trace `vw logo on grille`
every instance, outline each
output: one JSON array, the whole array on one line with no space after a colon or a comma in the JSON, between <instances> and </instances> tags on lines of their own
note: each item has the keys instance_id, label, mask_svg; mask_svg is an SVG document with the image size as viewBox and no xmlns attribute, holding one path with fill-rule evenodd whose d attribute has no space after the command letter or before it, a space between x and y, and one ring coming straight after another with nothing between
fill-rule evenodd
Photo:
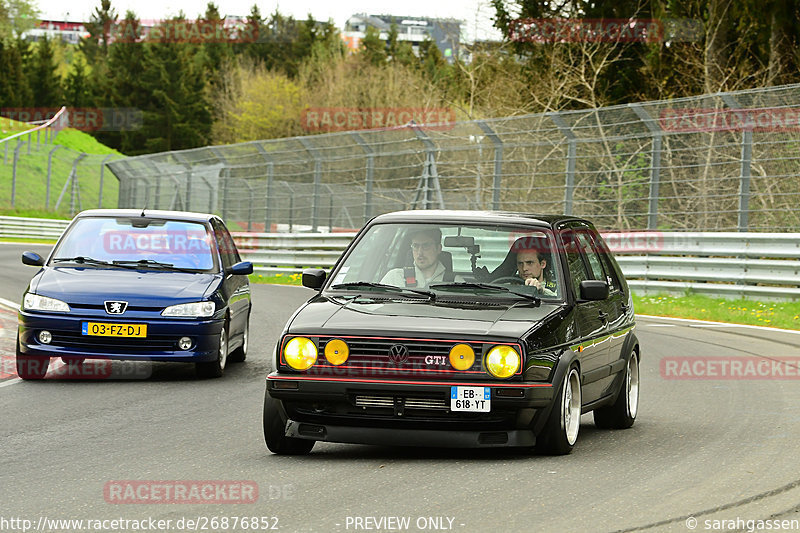
<instances>
[{"instance_id":1,"label":"vw logo on grille","mask_svg":"<svg viewBox=\"0 0 800 533\"><path fill-rule=\"evenodd\" d=\"M399 344L394 344L389 349L389 359L393 364L397 365L402 364L407 362L409 355L407 346Z\"/></svg>"},{"instance_id":2,"label":"vw logo on grille","mask_svg":"<svg viewBox=\"0 0 800 533\"><path fill-rule=\"evenodd\" d=\"M123 314L127 308L128 302L122 301L105 301L104 303L107 314L111 314L116 315Z\"/></svg>"}]
</instances>

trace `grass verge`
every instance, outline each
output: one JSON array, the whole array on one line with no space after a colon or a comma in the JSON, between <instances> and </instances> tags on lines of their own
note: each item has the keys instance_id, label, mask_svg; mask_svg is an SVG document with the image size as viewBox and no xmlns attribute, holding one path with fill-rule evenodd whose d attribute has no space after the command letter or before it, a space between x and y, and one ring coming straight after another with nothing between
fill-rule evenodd
<instances>
[{"instance_id":1,"label":"grass verge","mask_svg":"<svg viewBox=\"0 0 800 533\"><path fill-rule=\"evenodd\" d=\"M289 285L302 286L302 275L298 273L291 274L289 273L276 273L278 274L270 275L252 274L248 277L252 283L275 284Z\"/></svg>"},{"instance_id":2,"label":"grass verge","mask_svg":"<svg viewBox=\"0 0 800 533\"><path fill-rule=\"evenodd\" d=\"M643 314L670 317L694 319L780 328L785 329L800 330L800 302L763 302L752 300L733 300L697 295L674 296L664 294L658 295L638 296L634 294L634 307L637 314Z\"/></svg>"}]
</instances>

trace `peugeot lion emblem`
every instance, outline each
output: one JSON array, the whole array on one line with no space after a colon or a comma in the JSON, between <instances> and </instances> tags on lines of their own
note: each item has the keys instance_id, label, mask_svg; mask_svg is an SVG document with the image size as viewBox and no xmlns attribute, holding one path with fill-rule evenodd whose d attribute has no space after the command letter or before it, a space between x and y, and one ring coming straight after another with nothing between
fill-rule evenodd
<instances>
[{"instance_id":1,"label":"peugeot lion emblem","mask_svg":"<svg viewBox=\"0 0 800 533\"><path fill-rule=\"evenodd\" d=\"M408 362L408 350L407 346L399 344L394 344L389 349L389 359L393 364L398 365Z\"/></svg>"},{"instance_id":2,"label":"peugeot lion emblem","mask_svg":"<svg viewBox=\"0 0 800 533\"><path fill-rule=\"evenodd\" d=\"M128 303L124 301L105 301L104 303L107 314L119 315L124 313L127 307Z\"/></svg>"}]
</instances>

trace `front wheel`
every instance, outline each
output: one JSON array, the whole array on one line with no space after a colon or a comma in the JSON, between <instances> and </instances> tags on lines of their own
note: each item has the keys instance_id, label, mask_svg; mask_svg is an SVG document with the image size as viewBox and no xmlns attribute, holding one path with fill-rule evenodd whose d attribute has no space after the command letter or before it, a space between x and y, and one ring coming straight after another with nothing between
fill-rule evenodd
<instances>
[{"instance_id":1,"label":"front wheel","mask_svg":"<svg viewBox=\"0 0 800 533\"><path fill-rule=\"evenodd\" d=\"M595 424L598 428L609 429L625 429L633 426L638 411L639 389L639 361L638 354L634 351L631 355L626 366L625 378L615 403L609 406L598 409L593 412Z\"/></svg>"},{"instance_id":2,"label":"front wheel","mask_svg":"<svg viewBox=\"0 0 800 533\"><path fill-rule=\"evenodd\" d=\"M249 342L249 314L245 321L245 325L243 333L242 345L232 352L228 358L230 362L244 362L247 354Z\"/></svg>"},{"instance_id":3,"label":"front wheel","mask_svg":"<svg viewBox=\"0 0 800 533\"><path fill-rule=\"evenodd\" d=\"M228 352L228 335L227 337L228 324L226 323L223 327L219 335L218 347L217 352L217 358L213 361L196 363L196 373L201 378L217 378L223 375L227 360Z\"/></svg>"},{"instance_id":4,"label":"front wheel","mask_svg":"<svg viewBox=\"0 0 800 533\"><path fill-rule=\"evenodd\" d=\"M536 451L543 454L554 455L563 455L571 453L578 436L580 426L581 406L581 389L579 372L577 366L572 366L566 374L557 395L552 409L541 434L537 436Z\"/></svg>"},{"instance_id":5,"label":"front wheel","mask_svg":"<svg viewBox=\"0 0 800 533\"><path fill-rule=\"evenodd\" d=\"M263 426L265 442L269 450L273 453L283 455L304 455L310 453L315 444L314 440L299 439L285 436L285 424L280 412L279 401L272 398L268 393L265 395L263 415Z\"/></svg>"}]
</instances>

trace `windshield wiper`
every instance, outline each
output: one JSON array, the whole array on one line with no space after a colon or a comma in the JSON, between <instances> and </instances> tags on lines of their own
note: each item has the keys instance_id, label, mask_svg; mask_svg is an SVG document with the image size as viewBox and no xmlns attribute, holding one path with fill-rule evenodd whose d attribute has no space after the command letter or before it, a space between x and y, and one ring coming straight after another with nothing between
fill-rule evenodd
<instances>
[{"instance_id":1,"label":"windshield wiper","mask_svg":"<svg viewBox=\"0 0 800 533\"><path fill-rule=\"evenodd\" d=\"M125 265L116 264L116 262L112 263L107 261L95 259L89 257L83 256L77 256L69 258L67 257L54 258L51 262L55 263L70 262L80 264L86 264L100 266L106 266L124 268L132 268Z\"/></svg>"},{"instance_id":2,"label":"windshield wiper","mask_svg":"<svg viewBox=\"0 0 800 533\"><path fill-rule=\"evenodd\" d=\"M392 285L363 281L353 282L343 283L331 286L331 289L344 289L364 287L369 288L375 288L387 290L405 292L417 294L424 296L431 300L435 300L435 294L430 291L422 289L417 289L405 287L400 287Z\"/></svg>"},{"instance_id":3,"label":"windshield wiper","mask_svg":"<svg viewBox=\"0 0 800 533\"><path fill-rule=\"evenodd\" d=\"M152 267L177 271L194 273L198 269L191 269L174 266L172 263L160 262L150 259L141 259L139 260L117 260L113 261L114 265L129 267L143 266Z\"/></svg>"},{"instance_id":4,"label":"windshield wiper","mask_svg":"<svg viewBox=\"0 0 800 533\"><path fill-rule=\"evenodd\" d=\"M460 282L453 282L451 283L439 283L428 286L433 289L461 288L470 289L477 289L490 290L502 292L507 292L521 297L537 303L541 303L541 299L537 296L516 291L504 286L482 283Z\"/></svg>"}]
</instances>

